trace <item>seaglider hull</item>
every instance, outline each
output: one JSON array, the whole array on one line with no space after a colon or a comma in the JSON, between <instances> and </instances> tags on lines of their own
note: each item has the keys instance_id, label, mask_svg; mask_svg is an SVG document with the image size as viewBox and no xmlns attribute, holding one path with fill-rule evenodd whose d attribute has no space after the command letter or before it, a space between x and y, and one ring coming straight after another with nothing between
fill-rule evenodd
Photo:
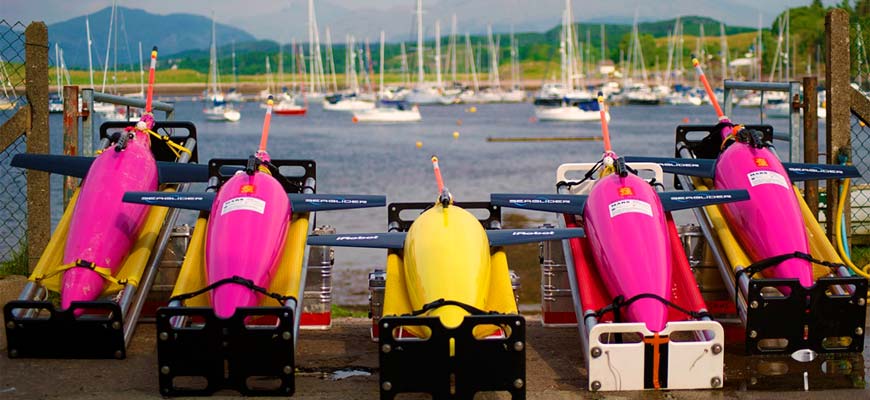
<instances>
[{"instance_id":1,"label":"seaglider hull","mask_svg":"<svg viewBox=\"0 0 870 400\"><path fill-rule=\"evenodd\" d=\"M158 184L157 164L150 150L149 139L146 133L136 133L136 137L130 140L123 151L116 153L114 145L108 148L94 160L84 181L72 216L67 240L64 250L63 264L70 264L79 260L92 263L97 267L108 268L113 274L119 268L137 237L147 214L148 206L122 202L123 193L133 191L156 191ZM64 272L61 293L61 306L65 309L74 301L88 301L96 299L103 290L105 281L96 271L86 268L72 268Z\"/></svg>"},{"instance_id":2,"label":"seaglider hull","mask_svg":"<svg viewBox=\"0 0 870 400\"><path fill-rule=\"evenodd\" d=\"M291 211L290 202L282 186L270 175L257 171L252 176L240 171L228 180L221 188L215 199L210 216L206 241L206 276L209 284L236 276L250 280L257 286L267 288L276 269L285 238ZM238 307L256 306L259 296L249 288L238 284L226 284L216 288L212 293L212 305L218 317L227 318L233 315Z\"/></svg>"},{"instance_id":3,"label":"seaglider hull","mask_svg":"<svg viewBox=\"0 0 870 400\"><path fill-rule=\"evenodd\" d=\"M613 174L598 180L589 194L584 213L586 235L603 283L611 298L622 296L627 299L640 294L651 293L666 299L670 298L668 291L671 283L672 261L664 212L657 194L647 182L632 174L623 177ZM668 310L666 305L654 299L640 299L628 307L626 317L629 322L645 322L649 331L660 332L668 322Z\"/></svg>"},{"instance_id":4,"label":"seaglider hull","mask_svg":"<svg viewBox=\"0 0 870 400\"><path fill-rule=\"evenodd\" d=\"M490 286L491 272L491 255L487 236L480 223L470 212L458 207L444 207L437 205L418 217L408 232L404 250L406 288L412 308L418 311L425 305L442 298L467 304L484 310ZM429 315L438 316L446 327L457 327L468 313L459 307L445 306L432 311Z\"/></svg>"},{"instance_id":5,"label":"seaglider hull","mask_svg":"<svg viewBox=\"0 0 870 400\"><path fill-rule=\"evenodd\" d=\"M800 209L787 173L775 154L765 148L757 149L742 143L734 143L719 156L715 169L715 188L720 189L746 189L750 195L750 200L722 205L725 216L737 237L752 259L756 261L788 253L800 252L809 253L809 244ZM812 268L808 261L801 259L789 259L768 270L767 276L778 278L797 278L805 288L813 285Z\"/></svg>"}]
</instances>

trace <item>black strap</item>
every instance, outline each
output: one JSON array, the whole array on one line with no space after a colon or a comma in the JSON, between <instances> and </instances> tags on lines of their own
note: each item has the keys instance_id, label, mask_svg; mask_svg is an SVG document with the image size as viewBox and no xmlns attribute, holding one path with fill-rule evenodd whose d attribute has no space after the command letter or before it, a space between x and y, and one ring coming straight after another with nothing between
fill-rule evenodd
<instances>
[{"instance_id":1,"label":"black strap","mask_svg":"<svg viewBox=\"0 0 870 400\"><path fill-rule=\"evenodd\" d=\"M828 267L835 270L841 267L845 267L845 265L816 259L809 254L795 251L797 252L783 254L758 261L736 272L735 273L735 280L739 280L740 276L745 274L750 279L756 274L790 259L795 258L803 259L812 263Z\"/></svg>"},{"instance_id":2,"label":"black strap","mask_svg":"<svg viewBox=\"0 0 870 400\"><path fill-rule=\"evenodd\" d=\"M845 265L816 259L809 254L796 251L796 252L784 254L767 258L754 263L740 270L735 272L735 281L739 281L740 275L747 275L747 279L752 279L754 275L765 270L778 265L783 262L790 259L795 258L801 259L836 270L840 267L845 267ZM735 291L735 305L738 301L739 291Z\"/></svg>"},{"instance_id":3,"label":"black strap","mask_svg":"<svg viewBox=\"0 0 870 400\"><path fill-rule=\"evenodd\" d=\"M621 309L629 306L636 301L643 299L653 299L658 301L669 307L674 309L695 319L700 319L711 316L708 312L704 311L699 312L688 310L658 295L651 293L643 293L634 296L627 300L621 295L614 298L612 303L594 312L594 316L599 319L607 313L612 312L614 316L614 321L621 321Z\"/></svg>"},{"instance_id":4,"label":"black strap","mask_svg":"<svg viewBox=\"0 0 870 400\"><path fill-rule=\"evenodd\" d=\"M219 280L201 289L191 292L171 297L169 301L183 301L200 295L215 289L221 286L232 283L244 286L254 291L276 300L282 305L287 300L295 298L292 296L286 296L271 292L264 288L257 286L252 280L237 276L232 276L232 277Z\"/></svg>"},{"instance_id":5,"label":"black strap","mask_svg":"<svg viewBox=\"0 0 870 400\"><path fill-rule=\"evenodd\" d=\"M422 306L422 308L405 315L416 316L426 313L431 310L446 306L456 306L461 308L471 314L474 315L499 314L496 312L490 312L484 311L468 304L452 300L446 300L442 298L433 301Z\"/></svg>"}]
</instances>

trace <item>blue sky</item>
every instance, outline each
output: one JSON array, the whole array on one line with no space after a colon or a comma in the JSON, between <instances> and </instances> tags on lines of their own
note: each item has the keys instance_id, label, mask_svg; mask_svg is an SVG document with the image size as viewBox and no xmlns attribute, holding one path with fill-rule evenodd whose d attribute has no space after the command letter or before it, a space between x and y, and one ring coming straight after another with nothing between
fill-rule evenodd
<instances>
[{"instance_id":1,"label":"blue sky","mask_svg":"<svg viewBox=\"0 0 870 400\"><path fill-rule=\"evenodd\" d=\"M186 13L209 15L213 9L218 20L245 30L258 38L278 40L306 37L307 0L146 0L130 1L120 0L119 4L126 7L144 9L155 14ZM617 20L630 21L636 9L641 20L655 20L690 14L714 17L733 25L756 26L761 12L763 26L769 26L777 14L788 6L807 5L811 0L678 0L660 1L638 0L611 0L607 1L573 0L576 20ZM553 27L559 22L565 0L424 0L426 35L432 34L432 26L435 19L441 19L443 33L447 31L450 14L457 13L459 22L459 31L484 32L487 23L492 23L496 31L507 31L511 25L518 31L541 31ZM362 37L375 37L382 28L392 38L405 38L410 36L414 0L314 0L321 29L330 26L334 37L339 39L350 33ZM111 0L2 0L1 18L9 20L42 20L50 24L93 12L111 5ZM825 0L824 5L836 5L840 0Z\"/></svg>"}]
</instances>

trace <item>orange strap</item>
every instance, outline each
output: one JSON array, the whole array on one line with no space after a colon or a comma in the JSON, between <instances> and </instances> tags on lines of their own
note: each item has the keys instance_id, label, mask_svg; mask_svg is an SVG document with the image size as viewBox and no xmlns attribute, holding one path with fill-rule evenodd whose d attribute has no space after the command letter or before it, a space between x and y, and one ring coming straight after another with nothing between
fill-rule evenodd
<instances>
[{"instance_id":1,"label":"orange strap","mask_svg":"<svg viewBox=\"0 0 870 400\"><path fill-rule=\"evenodd\" d=\"M661 337L658 332L653 334L655 335L651 338L643 338L644 343L653 345L653 385L656 390L661 389L661 386L659 378L660 366L660 345L669 343L669 339L667 336Z\"/></svg>"}]
</instances>

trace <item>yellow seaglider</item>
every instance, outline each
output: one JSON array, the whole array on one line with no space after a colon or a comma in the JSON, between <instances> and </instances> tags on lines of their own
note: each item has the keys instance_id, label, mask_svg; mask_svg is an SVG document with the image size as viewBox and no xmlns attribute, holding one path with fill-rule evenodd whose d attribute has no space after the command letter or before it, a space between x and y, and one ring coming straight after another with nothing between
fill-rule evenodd
<instances>
[{"instance_id":1,"label":"yellow seaglider","mask_svg":"<svg viewBox=\"0 0 870 400\"><path fill-rule=\"evenodd\" d=\"M510 281L506 255L502 247L490 247L485 231L476 217L462 208L452 205L445 207L438 203L417 218L408 233L403 250L391 250L387 256L385 297L383 315L388 316L397 316L409 314L429 303L442 298L461 302L485 311L492 311L505 314L517 314L517 309ZM459 326L468 312L456 306L444 306L431 311L426 315L439 317L443 325L448 328ZM476 337L485 337L493 333L495 327L478 326L474 333ZM418 337L429 337L428 329L408 327L409 331Z\"/></svg>"}]
</instances>

